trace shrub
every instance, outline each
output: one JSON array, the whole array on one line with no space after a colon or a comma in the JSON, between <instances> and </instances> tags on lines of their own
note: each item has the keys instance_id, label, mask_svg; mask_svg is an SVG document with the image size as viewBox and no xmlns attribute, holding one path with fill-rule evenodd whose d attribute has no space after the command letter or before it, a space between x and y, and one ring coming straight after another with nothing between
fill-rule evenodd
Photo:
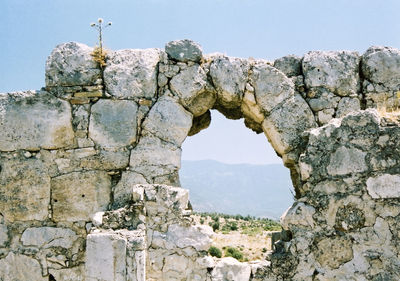
<instances>
[{"instance_id":1,"label":"shrub","mask_svg":"<svg viewBox=\"0 0 400 281\"><path fill-rule=\"evenodd\" d=\"M243 253L241 252L237 249L233 247L229 247L226 249L225 256L228 257L232 257L238 260L239 261L243 261Z\"/></svg>"},{"instance_id":2,"label":"shrub","mask_svg":"<svg viewBox=\"0 0 400 281\"><path fill-rule=\"evenodd\" d=\"M200 224L204 224L205 221L202 217L200 220Z\"/></svg>"},{"instance_id":3,"label":"shrub","mask_svg":"<svg viewBox=\"0 0 400 281\"><path fill-rule=\"evenodd\" d=\"M212 225L213 231L216 232L214 231L219 230L220 225L218 221L216 223L215 221Z\"/></svg>"},{"instance_id":4,"label":"shrub","mask_svg":"<svg viewBox=\"0 0 400 281\"><path fill-rule=\"evenodd\" d=\"M211 256L215 257L220 258L222 257L222 253L220 249L214 246L211 246L208 251Z\"/></svg>"}]
</instances>

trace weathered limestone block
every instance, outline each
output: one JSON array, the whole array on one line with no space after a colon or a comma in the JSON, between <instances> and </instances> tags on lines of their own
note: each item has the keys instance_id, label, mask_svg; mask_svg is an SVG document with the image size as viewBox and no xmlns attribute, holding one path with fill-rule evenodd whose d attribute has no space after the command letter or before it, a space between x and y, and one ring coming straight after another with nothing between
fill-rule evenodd
<instances>
[{"instance_id":1,"label":"weathered limestone block","mask_svg":"<svg viewBox=\"0 0 400 281\"><path fill-rule=\"evenodd\" d=\"M316 211L314 210L316 209L311 206L307 205L301 202L296 202L282 215L281 220L281 224L283 229L287 230L291 228L291 225L297 226L301 226L313 228L315 224L313 217Z\"/></svg>"},{"instance_id":2,"label":"weathered limestone block","mask_svg":"<svg viewBox=\"0 0 400 281\"><path fill-rule=\"evenodd\" d=\"M4 259L0 259L0 280L5 281L16 281L14 280L23 281L29 281L33 280L38 281L47 281L49 277L42 277L42 271L41 266L37 260L27 256L10 252Z\"/></svg>"},{"instance_id":3,"label":"weathered limestone block","mask_svg":"<svg viewBox=\"0 0 400 281\"><path fill-rule=\"evenodd\" d=\"M294 85L292 81L288 78L281 72L275 68L263 61L257 61L253 67L250 77L252 85L254 88L257 104L267 113L268 113L284 101L288 99L294 95Z\"/></svg>"},{"instance_id":4,"label":"weathered limestone block","mask_svg":"<svg viewBox=\"0 0 400 281\"><path fill-rule=\"evenodd\" d=\"M206 225L199 225L187 227L182 226L175 224L169 226L166 235L166 239L168 243L172 243L176 247L182 249L188 247L192 247L196 249L196 251L206 251L211 247L213 233L212 228Z\"/></svg>"},{"instance_id":5,"label":"weathered limestone block","mask_svg":"<svg viewBox=\"0 0 400 281\"><path fill-rule=\"evenodd\" d=\"M180 147L188 134L192 125L192 114L185 110L178 102L175 98L164 95L154 105L143 123L142 128L160 139L174 144L179 147Z\"/></svg>"},{"instance_id":6,"label":"weathered limestone block","mask_svg":"<svg viewBox=\"0 0 400 281\"><path fill-rule=\"evenodd\" d=\"M287 76L289 77L298 76L302 74L302 58L295 55L289 55L280 58L274 61L274 67L281 71L282 72Z\"/></svg>"},{"instance_id":7,"label":"weathered limestone block","mask_svg":"<svg viewBox=\"0 0 400 281\"><path fill-rule=\"evenodd\" d=\"M390 47L374 46L368 49L362 57L362 70L363 74L367 79L373 83L378 84L382 84L388 89L397 91L400 84L400 50Z\"/></svg>"},{"instance_id":8,"label":"weathered limestone block","mask_svg":"<svg viewBox=\"0 0 400 281\"><path fill-rule=\"evenodd\" d=\"M161 57L162 51L158 49L152 49L138 50L129 49L111 52L108 56L107 61L107 65L104 70L104 82L106 87L106 91L113 96L119 99L125 99L144 98L151 99L156 96L157 86L157 74L158 64Z\"/></svg>"},{"instance_id":9,"label":"weathered limestone block","mask_svg":"<svg viewBox=\"0 0 400 281\"><path fill-rule=\"evenodd\" d=\"M216 263L216 265L211 274L211 281L223 281L227 280L232 281L247 281L250 279L251 269L250 265L245 263L241 263L232 257L222 258L222 259Z\"/></svg>"},{"instance_id":10,"label":"weathered limestone block","mask_svg":"<svg viewBox=\"0 0 400 281\"><path fill-rule=\"evenodd\" d=\"M336 118L338 118L343 117L351 112L353 112L357 111L361 109L360 102L361 101L357 98L354 98L344 97L339 101L336 113Z\"/></svg>"},{"instance_id":11,"label":"weathered limestone block","mask_svg":"<svg viewBox=\"0 0 400 281\"><path fill-rule=\"evenodd\" d=\"M170 82L170 88L172 92L180 98L181 104L191 112L195 117L199 116L203 114L213 106L216 100L216 96L215 91L209 83L207 79L207 75L203 69L200 65L195 64L195 65L188 67L172 78Z\"/></svg>"},{"instance_id":12,"label":"weathered limestone block","mask_svg":"<svg viewBox=\"0 0 400 281\"><path fill-rule=\"evenodd\" d=\"M110 201L111 187L111 182L110 177L106 172L98 171L88 171L86 172L75 172L53 178L51 183L52 193L52 208L53 212L52 216L55 221L69 221L90 220L95 213L99 211L105 211Z\"/></svg>"},{"instance_id":13,"label":"weathered limestone block","mask_svg":"<svg viewBox=\"0 0 400 281\"><path fill-rule=\"evenodd\" d=\"M32 90L27 92L20 92L5 94L0 94L0 132L0 151L11 151L20 149L37 150L41 148L50 149L54 149L72 146L74 143L74 134L71 123L71 109L68 102L58 99L44 91L36 92Z\"/></svg>"},{"instance_id":14,"label":"weathered limestone block","mask_svg":"<svg viewBox=\"0 0 400 281\"><path fill-rule=\"evenodd\" d=\"M179 170L180 166L181 149L169 143L163 141L158 138L151 135L146 135L141 137L140 141L136 147L131 151L130 162L130 170L142 174L146 179L150 179L156 176L170 174Z\"/></svg>"},{"instance_id":15,"label":"weathered limestone block","mask_svg":"<svg viewBox=\"0 0 400 281\"><path fill-rule=\"evenodd\" d=\"M71 248L73 244L78 238L77 234L72 230L67 228L47 227L37 227L35 228L29 228L24 231L21 237L21 241L24 246L34 246L40 248L60 247L66 249Z\"/></svg>"},{"instance_id":16,"label":"weathered limestone block","mask_svg":"<svg viewBox=\"0 0 400 281\"><path fill-rule=\"evenodd\" d=\"M315 87L323 87L341 96L347 96L356 94L358 92L359 84L359 66L360 60L358 52L342 51L338 51L334 52L330 51L313 51L305 54L302 65L306 85L309 89Z\"/></svg>"},{"instance_id":17,"label":"weathered limestone block","mask_svg":"<svg viewBox=\"0 0 400 281\"><path fill-rule=\"evenodd\" d=\"M337 107L338 103L341 99L337 96L330 92L331 91L321 90L318 96L317 96L308 100L308 103L311 109L315 112L320 111L326 109L334 109Z\"/></svg>"},{"instance_id":18,"label":"weathered limestone block","mask_svg":"<svg viewBox=\"0 0 400 281\"><path fill-rule=\"evenodd\" d=\"M352 244L351 240L347 237L334 237L332 238L325 238L317 243L317 247L316 260L323 266L327 266L332 269L339 268L340 265L353 259L353 255Z\"/></svg>"},{"instance_id":19,"label":"weathered limestone block","mask_svg":"<svg viewBox=\"0 0 400 281\"><path fill-rule=\"evenodd\" d=\"M166 44L165 49L166 52L171 59L181 62L186 62L190 61L195 62L199 62L202 58L202 50L200 45L193 41L192 40L184 39L185 40L180 40L172 41Z\"/></svg>"},{"instance_id":20,"label":"weathered limestone block","mask_svg":"<svg viewBox=\"0 0 400 281\"><path fill-rule=\"evenodd\" d=\"M5 221L15 222L13 221L44 220L48 218L48 208L50 201L50 178L48 174L46 165L40 160L34 158L24 159L15 158L11 159L0 158L0 165L1 169L0 178L0 212L4 217Z\"/></svg>"},{"instance_id":21,"label":"weathered limestone block","mask_svg":"<svg viewBox=\"0 0 400 281\"><path fill-rule=\"evenodd\" d=\"M249 61L243 59L224 56L219 56L212 61L210 68L210 75L212 79L214 85L217 91L218 96L217 100L219 104L225 107L230 108L235 108L240 107L246 85L248 78L248 74L250 67Z\"/></svg>"},{"instance_id":22,"label":"weathered limestone block","mask_svg":"<svg viewBox=\"0 0 400 281\"><path fill-rule=\"evenodd\" d=\"M96 281L100 280L105 281L126 281L126 253L127 241L122 237L113 233L95 233L87 235L85 270L85 281Z\"/></svg>"},{"instance_id":23,"label":"weathered limestone block","mask_svg":"<svg viewBox=\"0 0 400 281\"><path fill-rule=\"evenodd\" d=\"M281 155L294 149L302 145L303 141L300 134L307 130L317 126L312 112L307 104L301 96L296 94L295 96L290 98L283 104L270 113L270 115L266 117L262 124L263 131L271 143L274 149ZM292 116L289 119L288 116Z\"/></svg>"},{"instance_id":24,"label":"weathered limestone block","mask_svg":"<svg viewBox=\"0 0 400 281\"><path fill-rule=\"evenodd\" d=\"M53 276L56 281L84 281L85 276L84 275L84 266L78 266L76 267L60 269L49 269L49 273Z\"/></svg>"},{"instance_id":25,"label":"weathered limestone block","mask_svg":"<svg viewBox=\"0 0 400 281\"><path fill-rule=\"evenodd\" d=\"M99 84L101 83L101 72L99 67L91 55L94 49L84 44L73 42L59 44L51 53L46 62L46 86L75 86Z\"/></svg>"},{"instance_id":26,"label":"weathered limestone block","mask_svg":"<svg viewBox=\"0 0 400 281\"><path fill-rule=\"evenodd\" d=\"M115 204L121 207L124 205L128 204L133 199L132 196L132 192L135 184L147 184L147 182L145 178L141 174L130 171L126 171L124 172L123 172L120 180L116 186L115 186L113 191L114 199L114 204Z\"/></svg>"},{"instance_id":27,"label":"weathered limestone block","mask_svg":"<svg viewBox=\"0 0 400 281\"><path fill-rule=\"evenodd\" d=\"M375 199L382 198L400 198L400 175L383 174L375 177L369 177L366 183L368 192L371 197Z\"/></svg>"},{"instance_id":28,"label":"weathered limestone block","mask_svg":"<svg viewBox=\"0 0 400 281\"><path fill-rule=\"evenodd\" d=\"M178 280L184 276L189 265L189 260L187 257L179 255L174 254L166 257L165 257L163 269L164 276L165 280Z\"/></svg>"},{"instance_id":29,"label":"weathered limestone block","mask_svg":"<svg viewBox=\"0 0 400 281\"><path fill-rule=\"evenodd\" d=\"M137 115L138 107L135 101L121 100L101 100L92 106L91 111L89 130L89 137L97 144L104 147L118 147L130 145L136 141L137 129Z\"/></svg>"},{"instance_id":30,"label":"weathered limestone block","mask_svg":"<svg viewBox=\"0 0 400 281\"><path fill-rule=\"evenodd\" d=\"M254 92L246 91L243 97L242 103L241 105L241 109L245 118L245 119L249 119L252 120L257 123L262 123L262 122L265 118L260 107L257 103L256 98L254 94Z\"/></svg>"},{"instance_id":31,"label":"weathered limestone block","mask_svg":"<svg viewBox=\"0 0 400 281\"><path fill-rule=\"evenodd\" d=\"M366 153L356 148L348 148L344 146L340 146L332 155L328 166L327 167L327 173L333 176L344 175L355 173L365 172L368 168L366 164L366 160L365 159Z\"/></svg>"}]
</instances>

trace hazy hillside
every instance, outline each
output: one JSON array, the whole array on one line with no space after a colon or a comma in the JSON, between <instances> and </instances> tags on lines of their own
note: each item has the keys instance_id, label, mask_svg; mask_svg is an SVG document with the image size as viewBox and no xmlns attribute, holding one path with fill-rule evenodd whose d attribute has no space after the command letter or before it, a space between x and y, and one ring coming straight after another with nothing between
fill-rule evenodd
<instances>
[{"instance_id":1,"label":"hazy hillside","mask_svg":"<svg viewBox=\"0 0 400 281\"><path fill-rule=\"evenodd\" d=\"M291 191L293 189L290 178L289 170L280 164L261 165L239 164L226 164L211 160L205 160L201 161L182 161L182 167L180 172L181 186L190 190L190 199L195 211L202 212L220 212L230 214L238 214L277 218L290 206L293 201Z\"/></svg>"}]
</instances>

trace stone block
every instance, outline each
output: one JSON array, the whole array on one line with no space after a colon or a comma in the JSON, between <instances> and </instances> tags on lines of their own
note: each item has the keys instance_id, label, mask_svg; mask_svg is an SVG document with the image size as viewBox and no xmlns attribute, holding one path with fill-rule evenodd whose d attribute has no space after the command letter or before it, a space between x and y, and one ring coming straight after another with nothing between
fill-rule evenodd
<instances>
[{"instance_id":1,"label":"stone block","mask_svg":"<svg viewBox=\"0 0 400 281\"><path fill-rule=\"evenodd\" d=\"M165 49L166 52L171 59L181 62L186 62L191 61L196 62L200 62L200 61L202 57L202 50L200 45L192 40L184 39L185 40L180 40L172 41L166 44Z\"/></svg>"},{"instance_id":2,"label":"stone block","mask_svg":"<svg viewBox=\"0 0 400 281\"><path fill-rule=\"evenodd\" d=\"M366 172L367 168L365 157L366 157L366 153L358 149L354 148L348 148L344 146L340 146L332 155L329 164L327 167L327 171L330 175L334 176L350 174L357 173Z\"/></svg>"},{"instance_id":3,"label":"stone block","mask_svg":"<svg viewBox=\"0 0 400 281\"><path fill-rule=\"evenodd\" d=\"M201 115L211 108L212 108L216 100L216 96L215 91L209 83L207 79L207 76L203 68L199 65L196 64L186 68L172 78L170 82L170 88L173 93L179 97L182 105L186 108L196 117Z\"/></svg>"},{"instance_id":4,"label":"stone block","mask_svg":"<svg viewBox=\"0 0 400 281\"><path fill-rule=\"evenodd\" d=\"M40 281L49 281L48 277L42 277L42 270L40 264L36 259L23 255L10 252L4 259L0 259L0 280L5 281L33 281L31 280Z\"/></svg>"},{"instance_id":5,"label":"stone block","mask_svg":"<svg viewBox=\"0 0 400 281\"><path fill-rule=\"evenodd\" d=\"M371 197L375 199L382 198L400 198L400 175L383 174L375 177L369 177L366 183L368 192Z\"/></svg>"},{"instance_id":6,"label":"stone block","mask_svg":"<svg viewBox=\"0 0 400 281\"><path fill-rule=\"evenodd\" d=\"M110 203L111 185L111 181L110 177L106 172L98 171L89 171L85 172L75 172L53 178L51 183L52 189L52 216L55 221L78 221L82 220L89 221L96 212L102 211L106 210L109 203Z\"/></svg>"},{"instance_id":7,"label":"stone block","mask_svg":"<svg viewBox=\"0 0 400 281\"><path fill-rule=\"evenodd\" d=\"M48 218L48 208L50 201L50 177L47 172L47 167L42 161L34 158L24 159L12 158L14 159L0 159L0 165L1 169L0 178L0 213L4 216L4 220L12 222L15 221L44 220Z\"/></svg>"},{"instance_id":8,"label":"stone block","mask_svg":"<svg viewBox=\"0 0 400 281\"><path fill-rule=\"evenodd\" d=\"M77 234L72 230L67 228L47 227L38 227L36 228L29 228L24 231L21 237L21 241L24 246L34 246L40 248L60 247L67 249L71 248L73 244L78 238Z\"/></svg>"},{"instance_id":9,"label":"stone block","mask_svg":"<svg viewBox=\"0 0 400 281\"><path fill-rule=\"evenodd\" d=\"M357 94L359 87L359 68L360 58L358 52L342 51L311 51L305 55L302 64L306 88L323 87L341 96L348 96Z\"/></svg>"},{"instance_id":10,"label":"stone block","mask_svg":"<svg viewBox=\"0 0 400 281\"><path fill-rule=\"evenodd\" d=\"M138 107L135 101L121 100L101 100L92 106L89 127L89 137L97 144L103 147L115 147L131 145L136 141L137 129L137 115Z\"/></svg>"},{"instance_id":11,"label":"stone block","mask_svg":"<svg viewBox=\"0 0 400 281\"><path fill-rule=\"evenodd\" d=\"M105 281L125 281L126 273L126 251L127 241L122 237L113 233L96 233L87 235L85 268L85 273L86 281L96 281L100 280Z\"/></svg>"},{"instance_id":12,"label":"stone block","mask_svg":"<svg viewBox=\"0 0 400 281\"><path fill-rule=\"evenodd\" d=\"M37 92L30 91L26 92L19 92L7 94L0 94L0 132L0 151L12 151L20 149L33 150L39 150L40 148L53 149L73 146L74 142L74 134L71 122L71 108L68 102L59 99L43 91Z\"/></svg>"},{"instance_id":13,"label":"stone block","mask_svg":"<svg viewBox=\"0 0 400 281\"><path fill-rule=\"evenodd\" d=\"M182 144L189 132L192 125L192 115L181 106L173 97L163 96L155 104L150 111L143 124L142 128L147 131L165 141L170 142L178 146Z\"/></svg>"},{"instance_id":14,"label":"stone block","mask_svg":"<svg viewBox=\"0 0 400 281\"><path fill-rule=\"evenodd\" d=\"M157 78L158 64L162 53L159 49L131 50L120 50L112 52L108 55L107 65L104 70L104 81L106 89L106 92L119 99L148 98L150 99L156 97L157 85Z\"/></svg>"},{"instance_id":15,"label":"stone block","mask_svg":"<svg viewBox=\"0 0 400 281\"><path fill-rule=\"evenodd\" d=\"M74 42L70 42L68 43L64 43L56 46L46 61L46 86L76 86L100 84L101 78L101 72L100 68L94 60L92 56L93 48L83 44Z\"/></svg>"}]
</instances>

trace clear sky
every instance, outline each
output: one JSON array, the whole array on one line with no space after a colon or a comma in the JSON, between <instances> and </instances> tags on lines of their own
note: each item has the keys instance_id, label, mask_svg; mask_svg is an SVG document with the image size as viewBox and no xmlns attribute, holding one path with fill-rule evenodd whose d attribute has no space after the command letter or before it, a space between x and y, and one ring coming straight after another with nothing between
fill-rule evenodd
<instances>
[{"instance_id":1,"label":"clear sky","mask_svg":"<svg viewBox=\"0 0 400 281\"><path fill-rule=\"evenodd\" d=\"M76 41L95 46L97 38L96 34L89 24L101 16L106 21L112 21L114 25L105 32L105 45L111 49L164 47L166 42L177 39L189 38L201 43L204 53L221 52L231 56L274 59L289 54L301 55L311 50L355 50L363 53L370 45L383 45L400 47L400 0L394 0L197 0L68 0L0 0L0 92L6 92L31 89L38 89L44 86L44 67L46 58L57 44L69 41ZM187 139L184 145L184 159L198 159L211 158L227 162L244 162L257 163L277 162L270 150L266 152L268 157L256 151L268 144L264 136L254 134L238 121L230 121L223 122L224 118L215 117L211 128L196 136ZM211 156L216 155L227 146L231 146L237 149L225 154L224 159ZM238 155L249 155L249 159L230 160L229 155L234 153ZM224 141L215 143L224 137L230 141L229 145ZM218 130L230 129L222 133ZM234 143L238 139L242 143ZM244 146L243 152L238 150Z\"/></svg>"}]
</instances>

